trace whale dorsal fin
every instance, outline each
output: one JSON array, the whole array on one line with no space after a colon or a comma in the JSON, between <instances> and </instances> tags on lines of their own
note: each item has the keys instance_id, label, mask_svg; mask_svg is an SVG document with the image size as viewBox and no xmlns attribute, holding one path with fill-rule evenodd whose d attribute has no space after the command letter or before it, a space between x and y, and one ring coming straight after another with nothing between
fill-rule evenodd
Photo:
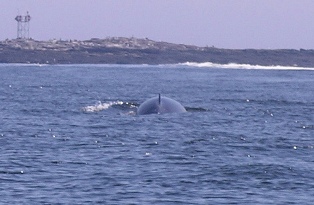
<instances>
[{"instance_id":1,"label":"whale dorsal fin","mask_svg":"<svg viewBox=\"0 0 314 205\"><path fill-rule=\"evenodd\" d=\"M161 94L159 92L159 96L158 100L159 106L161 103Z\"/></svg>"}]
</instances>

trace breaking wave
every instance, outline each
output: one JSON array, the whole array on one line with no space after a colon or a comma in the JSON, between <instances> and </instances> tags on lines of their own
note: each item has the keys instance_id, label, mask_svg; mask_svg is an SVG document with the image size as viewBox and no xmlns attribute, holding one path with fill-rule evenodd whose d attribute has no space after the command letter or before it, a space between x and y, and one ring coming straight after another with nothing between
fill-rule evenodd
<instances>
[{"instance_id":1,"label":"breaking wave","mask_svg":"<svg viewBox=\"0 0 314 205\"><path fill-rule=\"evenodd\" d=\"M218 68L237 69L262 69L281 70L314 70L314 68L308 67L289 66L280 66L276 65L268 66L257 65L245 64L238 64L234 63L224 64L220 64L209 62L199 63L191 62L188 62L179 64L180 65L195 67L206 68Z\"/></svg>"},{"instance_id":2,"label":"breaking wave","mask_svg":"<svg viewBox=\"0 0 314 205\"><path fill-rule=\"evenodd\" d=\"M173 68L184 67L189 66L187 67L209 68L214 68L237 69L247 69L280 70L309 70L314 71L314 67L300 67L296 65L294 66L283 66L277 65L265 66L261 65L241 64L233 63L223 64L208 62L199 63L193 62L184 62L186 63L170 64L159 64L155 65L141 64L65 64L67 65L61 64L52 65L44 64L1 64L0 62L0 67L5 67L9 65L12 66L21 66L32 67L36 66L40 67L44 66L65 67L87 67L87 68L92 66L94 67L105 68Z\"/></svg>"}]
</instances>

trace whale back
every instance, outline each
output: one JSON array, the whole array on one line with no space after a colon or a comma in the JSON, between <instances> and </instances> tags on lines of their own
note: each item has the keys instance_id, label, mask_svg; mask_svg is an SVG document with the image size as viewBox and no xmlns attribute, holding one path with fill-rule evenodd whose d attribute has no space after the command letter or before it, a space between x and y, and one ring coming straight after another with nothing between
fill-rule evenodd
<instances>
[{"instance_id":1,"label":"whale back","mask_svg":"<svg viewBox=\"0 0 314 205\"><path fill-rule=\"evenodd\" d=\"M186 112L186 109L178 102L170 98L162 96L161 97L160 93L158 97L154 97L147 100L138 107L137 113L138 115L155 114L174 113L179 113Z\"/></svg>"}]
</instances>

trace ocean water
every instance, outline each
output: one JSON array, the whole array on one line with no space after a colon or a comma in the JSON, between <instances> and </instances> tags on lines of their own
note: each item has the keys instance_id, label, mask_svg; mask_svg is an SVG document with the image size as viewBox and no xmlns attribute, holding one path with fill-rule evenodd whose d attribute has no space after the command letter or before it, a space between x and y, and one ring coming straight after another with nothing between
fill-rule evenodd
<instances>
[{"instance_id":1,"label":"ocean water","mask_svg":"<svg viewBox=\"0 0 314 205\"><path fill-rule=\"evenodd\" d=\"M314 204L314 71L310 68L266 67L243 65L192 64L188 63L177 65L34 65L0 64L1 79L0 84L0 204ZM187 113L137 116L136 108L147 99L158 95L158 93L176 100L186 107Z\"/></svg>"}]
</instances>

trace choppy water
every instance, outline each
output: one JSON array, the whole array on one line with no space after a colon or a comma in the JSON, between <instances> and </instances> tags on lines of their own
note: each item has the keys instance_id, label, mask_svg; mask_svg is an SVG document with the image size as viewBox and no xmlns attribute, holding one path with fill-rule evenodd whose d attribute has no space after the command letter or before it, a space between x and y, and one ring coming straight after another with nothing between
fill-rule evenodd
<instances>
[{"instance_id":1,"label":"choppy water","mask_svg":"<svg viewBox=\"0 0 314 205\"><path fill-rule=\"evenodd\" d=\"M158 66L112 65L75 65L61 66L15 65L1 64L0 69L1 74L0 89L0 197L0 204L313 204L314 197L314 70L264 69L233 69L242 67L230 66L226 68L215 66L200 68L196 65L162 65ZM188 113L139 116L135 114L137 107L146 99L157 95L159 93L177 100L188 109Z\"/></svg>"}]
</instances>

